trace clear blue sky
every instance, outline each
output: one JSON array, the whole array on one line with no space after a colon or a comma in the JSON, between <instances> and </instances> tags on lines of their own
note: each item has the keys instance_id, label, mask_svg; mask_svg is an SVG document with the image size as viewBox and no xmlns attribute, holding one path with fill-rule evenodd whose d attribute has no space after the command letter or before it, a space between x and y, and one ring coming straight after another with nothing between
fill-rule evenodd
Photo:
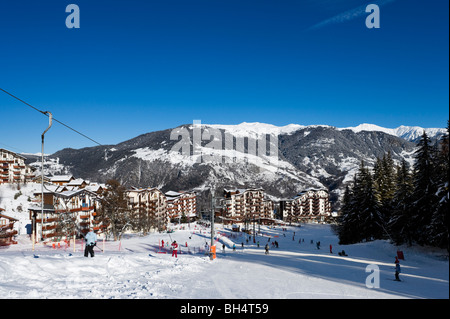
<instances>
[{"instance_id":1,"label":"clear blue sky","mask_svg":"<svg viewBox=\"0 0 450 319\"><path fill-rule=\"evenodd\" d=\"M426 127L445 127L449 116L449 2L445 0L306 0L302 1L274 0L107 0L16 0L0 2L0 86L40 109L52 112L56 118L103 144L115 144L144 133L174 127L197 120L211 124L237 124L243 122L262 122L276 125L299 124L324 124L343 127L367 123L393 128L403 125L414 125ZM20 152L40 152L40 134L48 126L46 117L0 92L0 147ZM46 136L46 154L68 147L77 148L96 146L91 142L56 123ZM365 24L367 14L360 9L371 3L380 4L381 29L368 29ZM81 11L81 29L66 29L66 5L76 3Z\"/></svg>"}]
</instances>

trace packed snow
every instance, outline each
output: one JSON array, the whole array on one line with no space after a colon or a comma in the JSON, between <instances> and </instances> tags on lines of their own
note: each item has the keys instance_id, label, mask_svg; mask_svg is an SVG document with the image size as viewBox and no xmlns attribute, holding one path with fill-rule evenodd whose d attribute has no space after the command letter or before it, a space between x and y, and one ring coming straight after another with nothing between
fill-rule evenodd
<instances>
[{"instance_id":1,"label":"packed snow","mask_svg":"<svg viewBox=\"0 0 450 319\"><path fill-rule=\"evenodd\" d=\"M77 241L75 246L62 243L58 246L37 244L34 251L28 235L19 235L17 245L0 248L0 294L3 298L16 299L40 298L55 299L245 299L362 298L376 299L407 298L449 298L449 263L444 251L417 247L396 247L384 240L344 246L338 245L338 239L332 231L330 225L304 224L300 227L294 226L277 227L262 226L255 242L242 232L232 232L231 226L216 225L217 258L213 261L205 254L210 238L209 228L196 223L171 225L172 233L152 233L145 236L137 234L127 234L120 242L98 240L95 258L84 258L83 241ZM371 272L366 272L367 265L378 265L380 272L379 288L367 288L366 281ZM394 261L398 248L403 251L406 260L400 260L402 268L401 282L394 281ZM180 244L178 258L173 257L168 246L174 239ZM264 245L270 243L269 255L265 254ZM278 249L270 244L275 241L279 243ZM347 256L337 255L344 249ZM164 248L160 247L162 239L166 243ZM320 250L316 246L317 241L321 241ZM236 244L236 252L231 248Z\"/></svg>"},{"instance_id":2,"label":"packed snow","mask_svg":"<svg viewBox=\"0 0 450 319\"><path fill-rule=\"evenodd\" d=\"M242 233L233 232L231 227L216 223L216 234L217 258L212 262L205 253L208 249L205 245L210 243L210 229L198 223L171 225L174 233L128 234L119 242L99 240L94 258L84 258L83 241L77 241L75 246L64 243L52 245L37 244L34 251L27 231L30 225L28 207L33 204L32 193L40 190L40 185L31 183L17 189L17 185L0 185L0 207L5 209L4 214L18 219L14 227L20 232L16 239L18 244L0 248L0 297L16 299L42 298L53 299L134 299L241 299L372 298L449 298L449 265L447 251L434 248L395 246L386 241L378 241L341 246L330 225L304 224L300 227L294 226L277 227L262 226L255 242ZM380 272L380 288L366 288L366 280L370 273L366 272L367 265L378 265ZM394 282L394 260L398 249L403 251L406 260L400 260L402 268L401 282ZM167 244L174 240L179 243L181 251L177 258L173 257ZM269 256L264 254L264 245L276 241L280 244L278 248L270 246ZM343 249L348 256L337 255ZM162 240L166 243L164 248L159 248ZM319 250L316 245L317 241L322 242ZM234 243L237 251L231 250ZM333 253L328 249L331 244Z\"/></svg>"}]
</instances>

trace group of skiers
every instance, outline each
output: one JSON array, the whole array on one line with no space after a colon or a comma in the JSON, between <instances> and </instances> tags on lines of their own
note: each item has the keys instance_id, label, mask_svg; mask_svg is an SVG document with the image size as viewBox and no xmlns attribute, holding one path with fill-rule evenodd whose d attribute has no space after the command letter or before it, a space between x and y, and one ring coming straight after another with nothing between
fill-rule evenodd
<instances>
[{"instance_id":1,"label":"group of skiers","mask_svg":"<svg viewBox=\"0 0 450 319\"><path fill-rule=\"evenodd\" d=\"M94 248L97 243L97 236L91 228L90 230L85 236L85 243L86 241L84 256L87 257L91 256L91 258L95 256ZM397 256L395 258L395 281L401 281L399 277L401 270L400 263ZM171 243L172 249L172 257L177 258L178 244L176 240ZM265 255L268 255L270 248L269 243L271 239L270 237L265 246ZM278 242L273 240L272 245L278 249ZM341 256L348 256L344 251L337 253ZM320 240L316 244L317 249L320 249ZM223 252L225 252L225 244L222 245ZM330 249L330 253L332 253L332 247L331 243L329 247ZM235 251L236 247L233 243L233 251ZM242 248L244 247L244 243L242 243ZM164 245L164 241L162 241L162 245ZM311 239L311 245L313 242ZM258 248L259 246L259 240L258 242Z\"/></svg>"}]
</instances>

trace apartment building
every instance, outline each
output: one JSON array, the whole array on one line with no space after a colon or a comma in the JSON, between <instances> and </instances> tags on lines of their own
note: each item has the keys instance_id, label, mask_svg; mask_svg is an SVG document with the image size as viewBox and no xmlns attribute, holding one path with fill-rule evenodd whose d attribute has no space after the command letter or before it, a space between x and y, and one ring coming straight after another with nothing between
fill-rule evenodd
<instances>
[{"instance_id":1,"label":"apartment building","mask_svg":"<svg viewBox=\"0 0 450 319\"><path fill-rule=\"evenodd\" d=\"M323 189L308 189L310 190L303 191L297 194L294 198L281 201L281 208L283 220L290 222L327 222L331 215L331 205L329 199L329 194L327 190Z\"/></svg>"},{"instance_id":2,"label":"apartment building","mask_svg":"<svg viewBox=\"0 0 450 319\"><path fill-rule=\"evenodd\" d=\"M183 217L191 220L197 218L196 193L194 192L180 192L170 191L165 193L167 200L167 207L169 218L172 222L179 222Z\"/></svg>"},{"instance_id":3,"label":"apartment building","mask_svg":"<svg viewBox=\"0 0 450 319\"><path fill-rule=\"evenodd\" d=\"M162 230L166 229L169 221L169 215L167 209L167 199L164 193L158 189L153 187L154 188L140 188L142 189L134 188L127 191L128 205L132 212L135 223L141 223L141 228L149 230L152 228Z\"/></svg>"},{"instance_id":4,"label":"apartment building","mask_svg":"<svg viewBox=\"0 0 450 319\"><path fill-rule=\"evenodd\" d=\"M25 157L13 152L9 151L5 149L0 149L0 184L9 183L24 183L32 181L35 176L34 171L36 170L30 166L25 164Z\"/></svg>"},{"instance_id":5,"label":"apartment building","mask_svg":"<svg viewBox=\"0 0 450 319\"><path fill-rule=\"evenodd\" d=\"M262 219L273 219L273 202L265 197L265 191L261 188L255 188L251 189L224 189L224 197L222 201L222 219L225 224L232 223L250 222L254 220L258 221Z\"/></svg>"}]
</instances>

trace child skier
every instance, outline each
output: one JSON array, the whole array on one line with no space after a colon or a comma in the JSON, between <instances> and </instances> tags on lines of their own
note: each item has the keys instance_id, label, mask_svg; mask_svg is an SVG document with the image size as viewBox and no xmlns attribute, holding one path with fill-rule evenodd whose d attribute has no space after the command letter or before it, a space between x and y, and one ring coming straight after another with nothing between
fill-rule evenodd
<instances>
[{"instance_id":1,"label":"child skier","mask_svg":"<svg viewBox=\"0 0 450 319\"><path fill-rule=\"evenodd\" d=\"M399 277L399 274L401 271L400 263L396 261L398 261L396 258L395 269L395 281L401 281Z\"/></svg>"},{"instance_id":2,"label":"child skier","mask_svg":"<svg viewBox=\"0 0 450 319\"><path fill-rule=\"evenodd\" d=\"M176 256L174 257L177 258L177 255L178 245L176 241L175 240L172 244L173 249L172 252L172 257Z\"/></svg>"}]
</instances>

